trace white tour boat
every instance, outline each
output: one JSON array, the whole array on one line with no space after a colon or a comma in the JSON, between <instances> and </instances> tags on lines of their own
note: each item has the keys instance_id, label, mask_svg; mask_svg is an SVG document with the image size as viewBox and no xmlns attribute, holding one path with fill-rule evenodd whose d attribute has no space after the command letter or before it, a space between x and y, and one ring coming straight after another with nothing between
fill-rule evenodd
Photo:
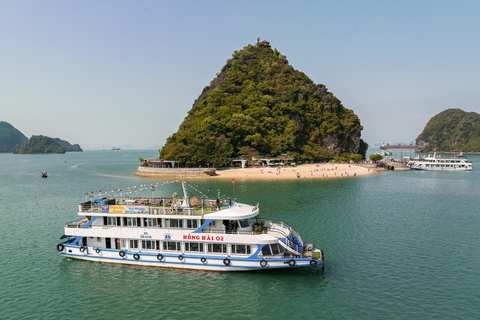
<instances>
[{"instance_id":1,"label":"white tour boat","mask_svg":"<svg viewBox=\"0 0 480 320\"><path fill-rule=\"evenodd\" d=\"M324 267L324 259L323 250L305 242L293 228L284 222L257 218L259 205L254 206L230 200L213 200L194 197L189 201L186 189L188 183L182 182L184 198L180 200L176 192L170 197L153 197L149 198L115 197L101 197L80 203L78 215L82 218L65 224L65 232L56 248L61 255L78 259L125 264L205 270L232 271L303 267Z\"/></svg>"},{"instance_id":2,"label":"white tour boat","mask_svg":"<svg viewBox=\"0 0 480 320\"><path fill-rule=\"evenodd\" d=\"M407 164L411 169L422 170L447 171L467 171L472 170L472 163L468 162L466 158L461 158L455 157L449 158L437 157L435 152L435 155L422 158L414 159L408 162Z\"/></svg>"}]
</instances>

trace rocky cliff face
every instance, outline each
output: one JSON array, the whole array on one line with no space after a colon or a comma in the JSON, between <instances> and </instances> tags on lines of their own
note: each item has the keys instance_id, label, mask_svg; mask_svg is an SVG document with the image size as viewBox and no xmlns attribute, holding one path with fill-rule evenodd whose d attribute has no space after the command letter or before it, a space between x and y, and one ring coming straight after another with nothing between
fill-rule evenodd
<instances>
[{"instance_id":1,"label":"rocky cliff face","mask_svg":"<svg viewBox=\"0 0 480 320\"><path fill-rule=\"evenodd\" d=\"M417 149L422 151L455 152L461 151L466 152L480 152L480 114L473 112L466 112L460 109L448 109L431 118L428 122L423 131L416 139Z\"/></svg>"},{"instance_id":2,"label":"rocky cliff face","mask_svg":"<svg viewBox=\"0 0 480 320\"><path fill-rule=\"evenodd\" d=\"M162 151L162 158L174 160L181 165L194 166L209 164L219 167L230 162L232 158L242 156L241 150L249 149L267 156L287 155L301 161L320 161L345 153L353 154L359 151L362 126L359 119L352 110L345 108L338 99L321 84L315 84L303 73L289 65L287 59L276 50L258 43L235 52L209 86L205 87L176 133L169 137Z\"/></svg>"}]
</instances>

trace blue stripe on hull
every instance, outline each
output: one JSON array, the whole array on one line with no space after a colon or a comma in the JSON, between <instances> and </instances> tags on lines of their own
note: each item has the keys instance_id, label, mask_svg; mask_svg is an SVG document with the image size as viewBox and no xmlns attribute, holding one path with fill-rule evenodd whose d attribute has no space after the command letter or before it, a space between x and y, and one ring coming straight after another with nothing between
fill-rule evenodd
<instances>
[{"instance_id":1,"label":"blue stripe on hull","mask_svg":"<svg viewBox=\"0 0 480 320\"><path fill-rule=\"evenodd\" d=\"M290 267L287 262L291 259L267 259L267 266L263 267L259 264L263 259L254 258L254 259L227 257L232 261L231 265L227 266L222 262L226 257L221 258L217 257L205 257L208 263L186 262L185 259L200 259L184 255L184 260L180 261L150 260L138 260L131 258L123 257L115 257L93 256L85 254L79 254L60 252L61 255L67 256L73 258L84 260L115 263L152 266L184 268L200 270L207 270L236 271L236 269L251 270L277 269L284 268L290 268L310 266L311 259L301 258L294 259L296 262L296 266ZM233 263L238 261L247 261L258 262L258 266L252 265L237 265ZM171 254L165 255L163 252L164 257L168 257L170 258L177 257L181 254L175 255ZM221 263L216 264L209 264L207 260L216 260ZM282 265L276 265L272 266L268 264L270 262L282 262ZM322 263L317 259L317 267ZM149 256L156 256L156 254L149 254Z\"/></svg>"}]
</instances>

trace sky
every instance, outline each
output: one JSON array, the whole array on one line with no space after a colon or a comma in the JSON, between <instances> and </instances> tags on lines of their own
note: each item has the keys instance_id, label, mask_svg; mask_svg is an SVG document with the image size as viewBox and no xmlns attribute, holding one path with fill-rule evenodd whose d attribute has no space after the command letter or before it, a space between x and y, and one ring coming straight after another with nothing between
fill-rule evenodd
<instances>
[{"instance_id":1,"label":"sky","mask_svg":"<svg viewBox=\"0 0 480 320\"><path fill-rule=\"evenodd\" d=\"M165 1L155 0L49 1L0 0L0 121L8 122L27 136L44 135L77 143L85 150L117 147L134 148L161 148L168 137L175 132L202 91L216 76L234 52L256 42L256 37L266 40L288 59L290 65L303 72L317 84L324 84L344 105L358 115L363 127L362 138L371 146L387 141L391 143L413 143L431 117L449 108L480 113L480 1L320 1Z\"/></svg>"}]
</instances>

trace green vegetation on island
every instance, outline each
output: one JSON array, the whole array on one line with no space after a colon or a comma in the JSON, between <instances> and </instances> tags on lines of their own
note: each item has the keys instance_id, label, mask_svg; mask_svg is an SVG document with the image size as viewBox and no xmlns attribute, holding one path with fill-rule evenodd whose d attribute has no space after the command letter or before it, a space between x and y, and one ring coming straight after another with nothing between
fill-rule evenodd
<instances>
[{"instance_id":1,"label":"green vegetation on island","mask_svg":"<svg viewBox=\"0 0 480 320\"><path fill-rule=\"evenodd\" d=\"M416 139L416 144L418 149L424 152L436 151L441 152L480 152L480 114L473 112L466 112L460 109L448 109L431 118L428 122L423 131Z\"/></svg>"},{"instance_id":2,"label":"green vegetation on island","mask_svg":"<svg viewBox=\"0 0 480 320\"><path fill-rule=\"evenodd\" d=\"M81 152L83 151L79 145L80 144L75 144L73 145L68 142L69 141L62 140L58 138L53 138L54 141L66 149L66 152Z\"/></svg>"},{"instance_id":3,"label":"green vegetation on island","mask_svg":"<svg viewBox=\"0 0 480 320\"><path fill-rule=\"evenodd\" d=\"M17 129L10 124L4 121L0 121L0 152L5 153L11 153L14 147L18 144L23 144L27 142L28 138L22 133Z\"/></svg>"},{"instance_id":4,"label":"green vegetation on island","mask_svg":"<svg viewBox=\"0 0 480 320\"><path fill-rule=\"evenodd\" d=\"M55 142L52 138L40 135L34 135L24 144L15 146L12 153L19 154L37 154L58 153L65 153L66 149L59 144Z\"/></svg>"},{"instance_id":5,"label":"green vegetation on island","mask_svg":"<svg viewBox=\"0 0 480 320\"><path fill-rule=\"evenodd\" d=\"M303 162L332 160L335 156L344 159L360 159L365 157L367 144L360 139L362 128L358 116L351 110L344 107L338 98L328 91L324 85L315 83L303 73L290 66L286 58L275 49L271 49L269 43L265 41L254 45L249 45L233 54L216 78L203 90L177 131L168 138L161 152L161 158L175 161L181 166L196 166L209 164L216 167L228 165L235 157L279 156L283 155Z\"/></svg>"}]
</instances>

